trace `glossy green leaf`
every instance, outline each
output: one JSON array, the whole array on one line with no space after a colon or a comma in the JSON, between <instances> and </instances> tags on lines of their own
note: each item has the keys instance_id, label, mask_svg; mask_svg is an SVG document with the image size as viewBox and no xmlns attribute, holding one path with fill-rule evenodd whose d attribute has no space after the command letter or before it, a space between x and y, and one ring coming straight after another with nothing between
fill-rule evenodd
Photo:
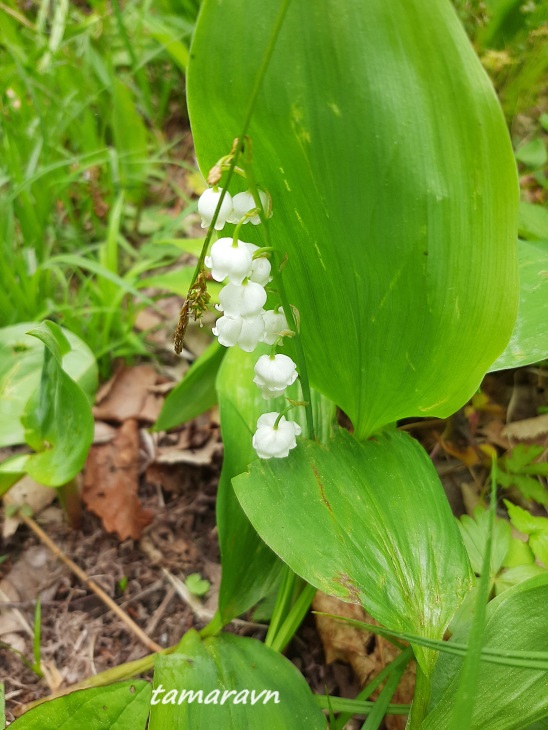
<instances>
[{"instance_id":1,"label":"glossy green leaf","mask_svg":"<svg viewBox=\"0 0 548 730\"><path fill-rule=\"evenodd\" d=\"M520 241L518 245L520 286L520 299L517 319L509 344L505 350L490 368L490 371L494 371L526 365L540 361L548 357L548 241Z\"/></svg>"},{"instance_id":2,"label":"glossy green leaf","mask_svg":"<svg viewBox=\"0 0 548 730\"><path fill-rule=\"evenodd\" d=\"M70 352L70 343L60 327L51 321L46 320L28 332L27 334L36 338L42 342L50 352L60 366L62 364L63 357Z\"/></svg>"},{"instance_id":3,"label":"glossy green leaf","mask_svg":"<svg viewBox=\"0 0 548 730\"><path fill-rule=\"evenodd\" d=\"M0 447L25 443L24 430L20 420L27 402L39 384L44 354L44 345L40 340L27 334L31 330L38 328L38 323L28 322L0 329ZM64 358L63 362L66 372L82 389L92 403L97 388L98 380L97 368L94 355L84 342L67 330L63 331L70 344L71 350Z\"/></svg>"},{"instance_id":4,"label":"glossy green leaf","mask_svg":"<svg viewBox=\"0 0 548 730\"><path fill-rule=\"evenodd\" d=\"M482 662L476 692L476 699L471 730L520 730L539 720L548 716L548 686L545 669L503 666ZM517 650L536 653L548 650L548 615L546 608L548 601L548 573L530 579L504 592L488 604L488 617L484 637L484 647L504 651ZM455 690L458 685L462 662L460 657L443 654L438 661L432 678L433 690L430 713L421 727L422 730L439 730L446 727L454 709ZM463 630L454 635L449 643L467 641L467 633Z\"/></svg>"},{"instance_id":5,"label":"glossy green leaf","mask_svg":"<svg viewBox=\"0 0 548 730\"><path fill-rule=\"evenodd\" d=\"M210 730L215 727L224 730L249 730L253 728L264 728L270 730L286 730L290 728L302 728L308 730L325 730L326 722L304 678L293 664L283 656L256 640L227 634L223 634L202 640L193 629L186 634L175 653L157 656L149 730ZM181 691L185 692L181 701Z\"/></svg>"},{"instance_id":6,"label":"glossy green leaf","mask_svg":"<svg viewBox=\"0 0 548 730\"><path fill-rule=\"evenodd\" d=\"M518 191L513 152L496 96L450 4L444 0L347 0L342 6L339 0L295 0L290 5L257 99L249 126L256 180L272 194L274 215L269 223L273 247L288 258L283 274L290 301L298 308L312 384L336 402L350 417L360 440L385 424L410 415L448 416L466 401L510 338L517 310L516 232ZM189 110L199 163L203 174L230 151L234 137L240 134L259 67L268 48L279 1L205 0L195 34L188 71ZM261 227L246 226L244 240L263 243Z\"/></svg>"},{"instance_id":7,"label":"glossy green leaf","mask_svg":"<svg viewBox=\"0 0 548 730\"><path fill-rule=\"evenodd\" d=\"M207 349L192 365L180 383L170 392L165 400L159 416L154 426L154 431L168 430L186 422L206 411L217 403L217 393L215 387L215 381L226 350L215 341Z\"/></svg>"},{"instance_id":8,"label":"glossy green leaf","mask_svg":"<svg viewBox=\"0 0 548 730\"><path fill-rule=\"evenodd\" d=\"M257 387L253 384L254 366L261 353L270 351L266 345L250 354L233 347L226 354L218 376L217 383L224 450L224 458L217 499L217 520L222 560L222 577L219 598L219 608L223 624L227 623L253 606L273 589L279 579L282 563L258 535L246 516L235 496L231 481L233 477L245 471L249 463L255 459L256 455L251 443L258 417L263 413L282 409L287 405L283 398L265 400ZM313 392L313 405L315 420L320 440L329 438L335 413L333 403ZM303 408L298 408L286 416L299 422L304 431L306 427ZM289 397L299 401L301 396L296 382L287 392Z\"/></svg>"},{"instance_id":9,"label":"glossy green leaf","mask_svg":"<svg viewBox=\"0 0 548 730\"><path fill-rule=\"evenodd\" d=\"M150 682L135 680L74 692L59 698L46 702L27 712L10 726L15 730L74 730L78 728L89 730L145 730L150 707L151 687Z\"/></svg>"},{"instance_id":10,"label":"glossy green leaf","mask_svg":"<svg viewBox=\"0 0 548 730\"><path fill-rule=\"evenodd\" d=\"M293 570L319 589L349 602L360 603L384 626L431 638L441 638L456 609L472 585L471 568L457 527L438 477L430 460L418 443L402 432L386 432L362 444L346 431L340 431L327 447L305 440L285 459L253 462L248 473L233 479L233 485L242 506L261 537ZM428 675L436 656L417 647L417 658Z\"/></svg>"},{"instance_id":11,"label":"glossy green leaf","mask_svg":"<svg viewBox=\"0 0 548 730\"><path fill-rule=\"evenodd\" d=\"M59 327L52 322L47 322L29 333L44 342L43 365L39 384L26 403L21 418L26 443L37 453L18 455L9 459L0 466L0 471L6 471L9 477L15 471L28 473L36 481L47 486L60 486L72 480L83 466L93 438L94 422L89 400L78 384L74 382L64 370L62 364L63 353L69 344Z\"/></svg>"}]
</instances>

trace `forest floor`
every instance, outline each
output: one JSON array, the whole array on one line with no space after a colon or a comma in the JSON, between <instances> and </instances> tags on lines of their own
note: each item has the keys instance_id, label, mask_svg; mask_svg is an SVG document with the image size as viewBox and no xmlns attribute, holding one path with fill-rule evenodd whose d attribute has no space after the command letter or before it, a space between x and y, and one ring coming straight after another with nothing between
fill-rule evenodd
<instances>
[{"instance_id":1,"label":"forest floor","mask_svg":"<svg viewBox=\"0 0 548 730\"><path fill-rule=\"evenodd\" d=\"M168 433L152 434L150 428L173 381L148 362L129 367L122 365L99 392L95 408L96 438L80 481L84 507L79 528L70 528L60 504L52 502L53 492L25 481L17 490L36 509L33 517L2 518L5 559L0 566L0 598L5 602L0 625L4 649L0 650L0 670L5 682L8 721L19 715L25 705L100 672L147 655L151 651L52 550L37 533L36 525L43 530L58 552L72 560L160 647L175 645L187 629L204 627L215 611L220 577L220 564L215 522L215 499L222 458L218 413L215 409ZM505 452L520 444L548 447L547 370L530 367L488 375L475 398L449 420L409 420L399 425L417 437L430 452L456 516L472 512L485 496L490 460L486 444ZM316 692L351 697L392 658L384 640L309 615L286 652ZM40 661L44 675L41 679L28 665L32 655L35 596L41 595ZM228 628L240 634L264 639L266 627L261 610ZM361 618L361 609L318 595L314 607ZM190 593L184 581L194 573L210 583L203 599ZM395 702L407 702L412 697L412 671L403 682ZM507 491L514 502L532 508L516 486ZM403 719L395 716L387 721L387 729L403 728ZM191 339L198 351L203 344L200 336Z\"/></svg>"}]
</instances>

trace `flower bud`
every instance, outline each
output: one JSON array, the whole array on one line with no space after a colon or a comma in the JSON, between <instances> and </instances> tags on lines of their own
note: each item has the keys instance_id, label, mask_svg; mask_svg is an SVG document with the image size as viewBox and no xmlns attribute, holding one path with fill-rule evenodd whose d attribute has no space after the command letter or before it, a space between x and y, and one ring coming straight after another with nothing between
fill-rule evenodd
<instances>
[{"instance_id":1,"label":"flower bud","mask_svg":"<svg viewBox=\"0 0 548 730\"><path fill-rule=\"evenodd\" d=\"M249 248L249 244L238 240L236 247L232 238L226 237L218 240L214 243L211 249L211 255L205 258L205 265L211 269L213 279L220 282L228 277L229 281L234 284L241 285L244 278L248 276L252 269L252 253Z\"/></svg>"},{"instance_id":2,"label":"flower bud","mask_svg":"<svg viewBox=\"0 0 548 730\"><path fill-rule=\"evenodd\" d=\"M274 425L278 417L277 412L272 412L261 415L257 422L257 429L253 437L252 444L257 453L258 457L263 459L287 457L290 450L296 447L296 436L301 433L301 429L299 425L294 422L286 420L284 416L281 417L277 426Z\"/></svg>"},{"instance_id":3,"label":"flower bud","mask_svg":"<svg viewBox=\"0 0 548 730\"><path fill-rule=\"evenodd\" d=\"M261 340L264 330L264 323L262 318L262 314L258 314L253 317L230 316L224 315L218 319L215 326L212 331L214 335L218 337L219 343L225 347L238 346L243 350L247 352L252 352Z\"/></svg>"},{"instance_id":4,"label":"flower bud","mask_svg":"<svg viewBox=\"0 0 548 730\"><path fill-rule=\"evenodd\" d=\"M254 282L245 279L240 286L230 283L223 287L219 295L220 304L216 307L226 315L234 316L250 317L260 313L266 301L267 296L264 287Z\"/></svg>"},{"instance_id":5,"label":"flower bud","mask_svg":"<svg viewBox=\"0 0 548 730\"><path fill-rule=\"evenodd\" d=\"M259 257L252 260L251 269L249 275L250 280L263 286L265 286L273 279L270 275L271 271L271 264L268 258L264 257Z\"/></svg>"},{"instance_id":6,"label":"flower bud","mask_svg":"<svg viewBox=\"0 0 548 730\"><path fill-rule=\"evenodd\" d=\"M263 313L263 318L265 327L262 341L270 345L274 344L284 331L288 330L288 324L282 308L281 306L276 310L269 310Z\"/></svg>"},{"instance_id":7,"label":"flower bud","mask_svg":"<svg viewBox=\"0 0 548 730\"><path fill-rule=\"evenodd\" d=\"M233 210L228 221L230 223L238 223L251 211L257 209L252 193L248 191L236 194L233 199ZM263 191L259 191L259 196L267 218L272 216L271 207L271 202L269 196ZM254 225L260 224L260 217L257 213L255 216L245 219L245 223L250 222Z\"/></svg>"},{"instance_id":8,"label":"flower bud","mask_svg":"<svg viewBox=\"0 0 548 730\"><path fill-rule=\"evenodd\" d=\"M201 217L201 227L205 229L209 227L213 218L220 196L222 192L222 188L207 188L198 200L198 211ZM233 210L233 200L230 194L226 191L215 225L215 230L221 230L231 215Z\"/></svg>"},{"instance_id":9,"label":"flower bud","mask_svg":"<svg viewBox=\"0 0 548 730\"><path fill-rule=\"evenodd\" d=\"M263 355L259 358L254 368L255 376L253 381L260 389L265 399L277 397L283 394L288 386L292 384L298 376L296 369L296 365L290 357L282 354L278 354L274 356Z\"/></svg>"}]
</instances>

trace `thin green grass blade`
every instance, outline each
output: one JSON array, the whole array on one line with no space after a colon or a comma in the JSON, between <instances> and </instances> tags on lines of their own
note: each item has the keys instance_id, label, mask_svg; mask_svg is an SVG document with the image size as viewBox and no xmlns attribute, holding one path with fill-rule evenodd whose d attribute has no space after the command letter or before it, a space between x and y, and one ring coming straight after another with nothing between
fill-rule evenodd
<instances>
[{"instance_id":1,"label":"thin green grass blade","mask_svg":"<svg viewBox=\"0 0 548 730\"><path fill-rule=\"evenodd\" d=\"M497 484L496 475L496 457L493 457L491 471L491 488L488 529L482 568L477 589L477 594L475 604L475 612L469 636L469 649L465 659L451 723L451 730L460 730L464 727L471 727L480 668L482 649L482 639L485 627L487 612L487 604L489 599L491 558L495 521Z\"/></svg>"}]
</instances>

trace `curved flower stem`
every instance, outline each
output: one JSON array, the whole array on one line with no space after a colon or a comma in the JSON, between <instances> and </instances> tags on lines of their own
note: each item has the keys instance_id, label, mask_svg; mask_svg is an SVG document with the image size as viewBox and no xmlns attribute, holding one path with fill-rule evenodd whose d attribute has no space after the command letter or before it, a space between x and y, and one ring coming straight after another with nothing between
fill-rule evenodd
<instances>
[{"instance_id":1,"label":"curved flower stem","mask_svg":"<svg viewBox=\"0 0 548 730\"><path fill-rule=\"evenodd\" d=\"M315 435L309 381L305 355L300 334L291 305L287 296L281 274L278 266L274 265L272 269L273 280L278 292L289 328L295 333L293 340L295 345L295 351L303 397L306 404L306 414L308 433L308 438L314 439ZM255 201L263 227L264 235L267 244L266 249L275 251L271 244L267 218L259 194L253 171L249 154L246 154L243 164L249 187Z\"/></svg>"},{"instance_id":2,"label":"curved flower stem","mask_svg":"<svg viewBox=\"0 0 548 730\"><path fill-rule=\"evenodd\" d=\"M241 132L234 142L233 151L222 192L220 196L199 257L189 289L189 295L193 289L202 270L209 245L225 196L236 167L252 117L258 94L268 67L291 0L282 0L274 26L271 38L258 71L249 101ZM185 331L181 319L188 316L183 305L177 330ZM259 209L262 210L262 204Z\"/></svg>"},{"instance_id":3,"label":"curved flower stem","mask_svg":"<svg viewBox=\"0 0 548 730\"><path fill-rule=\"evenodd\" d=\"M282 417L283 417L291 410L296 407L303 406L305 407L309 404L305 402L290 402L292 404L279 413L277 417L273 426L274 430L277 430Z\"/></svg>"}]
</instances>

